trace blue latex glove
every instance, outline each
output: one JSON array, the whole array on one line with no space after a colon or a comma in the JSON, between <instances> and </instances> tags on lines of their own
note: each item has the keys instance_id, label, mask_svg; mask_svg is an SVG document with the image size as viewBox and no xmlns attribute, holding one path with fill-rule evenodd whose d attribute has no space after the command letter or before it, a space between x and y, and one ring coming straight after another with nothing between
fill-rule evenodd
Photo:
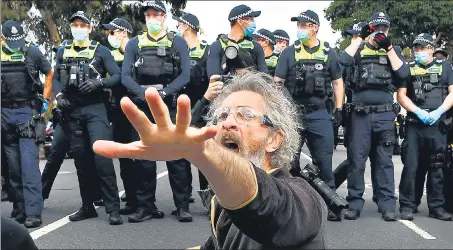
<instances>
[{"instance_id":1,"label":"blue latex glove","mask_svg":"<svg viewBox=\"0 0 453 250\"><path fill-rule=\"evenodd\" d=\"M429 124L431 125L435 124L440 117L446 112L446 110L440 106L439 108L429 113Z\"/></svg>"},{"instance_id":2,"label":"blue latex glove","mask_svg":"<svg viewBox=\"0 0 453 250\"><path fill-rule=\"evenodd\" d=\"M45 98L42 106L41 113L41 114L45 113L49 110L48 109L50 103L50 100L46 99Z\"/></svg>"},{"instance_id":3,"label":"blue latex glove","mask_svg":"<svg viewBox=\"0 0 453 250\"><path fill-rule=\"evenodd\" d=\"M430 117L428 112L417 107L414 111L413 113L425 124L429 124L430 122Z\"/></svg>"}]
</instances>

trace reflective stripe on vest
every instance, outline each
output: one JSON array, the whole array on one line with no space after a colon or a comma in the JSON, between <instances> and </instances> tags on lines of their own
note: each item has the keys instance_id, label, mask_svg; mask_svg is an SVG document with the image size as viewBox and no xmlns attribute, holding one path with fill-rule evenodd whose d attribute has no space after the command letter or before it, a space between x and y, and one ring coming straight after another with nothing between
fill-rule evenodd
<instances>
[{"instance_id":1,"label":"reflective stripe on vest","mask_svg":"<svg viewBox=\"0 0 453 250\"><path fill-rule=\"evenodd\" d=\"M299 46L301 46L300 50L295 50L295 56L296 62L300 60L317 60L327 62L328 58L328 56L324 51L324 42L322 41L320 41L320 45L318 50L314 53L312 54L307 52L302 44Z\"/></svg>"},{"instance_id":2,"label":"reflective stripe on vest","mask_svg":"<svg viewBox=\"0 0 453 250\"><path fill-rule=\"evenodd\" d=\"M91 59L93 58L97 47L99 43L97 41L94 45L92 44L83 50L82 50L78 52L75 50L74 49L74 43L71 44L70 48L66 47L65 47L63 55L63 59L70 58L82 58Z\"/></svg>"},{"instance_id":3,"label":"reflective stripe on vest","mask_svg":"<svg viewBox=\"0 0 453 250\"><path fill-rule=\"evenodd\" d=\"M114 58L115 61L118 62L122 62L124 60L124 56L120 51L119 49L115 49L117 50L112 50L111 53Z\"/></svg>"},{"instance_id":4,"label":"reflective stripe on vest","mask_svg":"<svg viewBox=\"0 0 453 250\"><path fill-rule=\"evenodd\" d=\"M273 56L266 58L265 59L265 60L267 67L275 68L278 62L278 58L279 59L277 56L273 55Z\"/></svg>"},{"instance_id":5,"label":"reflective stripe on vest","mask_svg":"<svg viewBox=\"0 0 453 250\"><path fill-rule=\"evenodd\" d=\"M425 69L420 67L416 64L412 66L411 65L410 70L411 76L421 76L429 74L438 74L439 76L442 75L443 69L442 64L439 65L435 64L430 67L431 68Z\"/></svg>"},{"instance_id":6,"label":"reflective stripe on vest","mask_svg":"<svg viewBox=\"0 0 453 250\"><path fill-rule=\"evenodd\" d=\"M139 40L138 46L139 48L146 47L172 47L172 42L169 40L167 35L160 40L158 41L151 41L148 37L146 32L142 33L144 34L138 35L138 42Z\"/></svg>"},{"instance_id":7,"label":"reflective stripe on vest","mask_svg":"<svg viewBox=\"0 0 453 250\"><path fill-rule=\"evenodd\" d=\"M22 50L20 50L10 55L4 53L3 49L1 49L1 61L4 62L24 62L25 60L25 56ZM26 46L28 48L30 44L31 43L27 43ZM3 42L2 43L3 45Z\"/></svg>"},{"instance_id":8,"label":"reflective stripe on vest","mask_svg":"<svg viewBox=\"0 0 453 250\"><path fill-rule=\"evenodd\" d=\"M361 57L372 56L387 56L388 54L384 49L376 50L371 49L367 46L363 46L365 47L360 51L360 55Z\"/></svg>"},{"instance_id":9,"label":"reflective stripe on vest","mask_svg":"<svg viewBox=\"0 0 453 250\"><path fill-rule=\"evenodd\" d=\"M205 52L207 46L205 44L202 49L201 46L201 45L199 42L197 46L193 51L190 51L189 54L190 58L201 59L203 56Z\"/></svg>"}]
</instances>

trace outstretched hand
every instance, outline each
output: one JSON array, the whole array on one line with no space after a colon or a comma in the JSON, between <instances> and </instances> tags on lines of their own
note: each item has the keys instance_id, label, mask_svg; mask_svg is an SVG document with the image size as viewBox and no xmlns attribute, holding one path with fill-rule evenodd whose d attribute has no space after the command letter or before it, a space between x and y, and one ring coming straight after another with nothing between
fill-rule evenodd
<instances>
[{"instance_id":1,"label":"outstretched hand","mask_svg":"<svg viewBox=\"0 0 453 250\"><path fill-rule=\"evenodd\" d=\"M110 158L126 158L157 161L166 161L192 157L203 152L205 145L205 141L216 136L217 130L215 126L200 128L189 127L191 121L190 100L185 94L178 98L177 105L176 124L173 124L170 118L169 110L159 95L158 91L154 88L148 88L145 93L145 97L155 121L153 124L148 118L130 99L126 97L121 100L121 106L123 111L140 136L141 140L126 144L117 143L112 141L96 141L93 146L93 151L102 156Z\"/></svg>"}]
</instances>

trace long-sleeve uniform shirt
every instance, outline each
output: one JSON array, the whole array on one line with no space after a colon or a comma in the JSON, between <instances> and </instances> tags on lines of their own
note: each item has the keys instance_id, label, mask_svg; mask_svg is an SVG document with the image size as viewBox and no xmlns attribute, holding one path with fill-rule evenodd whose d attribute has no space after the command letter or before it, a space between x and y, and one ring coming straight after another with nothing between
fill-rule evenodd
<instances>
[{"instance_id":1,"label":"long-sleeve uniform shirt","mask_svg":"<svg viewBox=\"0 0 453 250\"><path fill-rule=\"evenodd\" d=\"M200 249L326 249L327 206L320 196L304 179L291 176L288 169L284 168L276 169L267 173L261 169L253 166L258 186L258 191L251 199L240 206L231 210L223 208L214 196L211 207L211 219L212 235Z\"/></svg>"},{"instance_id":2,"label":"long-sleeve uniform shirt","mask_svg":"<svg viewBox=\"0 0 453 250\"><path fill-rule=\"evenodd\" d=\"M135 98L142 102L146 101L144 95L145 91L133 77L134 73L134 65L139 56L138 49L139 42L138 37L135 37L128 41L125 49L123 65L122 66L122 84L127 88L133 99ZM173 42L174 49L179 52L181 67L181 74L176 77L171 83L166 86L163 90L167 95L174 95L180 93L183 88L190 82L190 60L188 48L186 41L181 37L175 35ZM156 40L148 35L148 39L155 42L162 40L166 35ZM148 85L159 84L161 83L149 83Z\"/></svg>"},{"instance_id":3,"label":"long-sleeve uniform shirt","mask_svg":"<svg viewBox=\"0 0 453 250\"><path fill-rule=\"evenodd\" d=\"M353 103L359 103L367 105L376 105L388 103L393 103L393 93L390 93L386 90L382 90L368 89L364 90L354 91L353 98ZM397 46L393 46L393 48L400 59L402 60L403 64L398 70L391 72L392 76L392 84L394 85L394 89L398 88L398 87L405 78L409 76L409 70L408 66L405 62L405 58L402 54L401 48ZM361 58L359 49L353 58L348 53L344 52L340 56L339 61L342 66L346 67L350 67L356 65L360 66ZM379 50L375 48L367 42L364 46L366 46L372 50Z\"/></svg>"},{"instance_id":4,"label":"long-sleeve uniform shirt","mask_svg":"<svg viewBox=\"0 0 453 250\"><path fill-rule=\"evenodd\" d=\"M93 67L99 72L101 78L105 78L104 87L111 88L120 83L121 79L121 74L120 69L114 60L113 56L108 48L100 44L99 43L94 53L94 57L88 63L92 62ZM60 82L60 73L59 68L63 61L63 55L65 46L61 46L57 51L56 60L55 70L52 84L53 91L56 95L62 91L62 85ZM94 92L86 94L88 96L92 96L99 95L99 91L94 91ZM74 46L75 51L79 52L87 48L86 47L82 48ZM70 95L76 96L80 94L76 93L70 93ZM111 76L106 78L107 73Z\"/></svg>"},{"instance_id":5,"label":"long-sleeve uniform shirt","mask_svg":"<svg viewBox=\"0 0 453 250\"><path fill-rule=\"evenodd\" d=\"M213 75L222 75L223 71L221 65L222 59L224 56L224 50L219 40L212 43L210 49L208 57L207 66L207 73L209 78ZM258 71L266 73L268 72L267 66L265 60L264 52L260 44L255 41L251 41L254 47L253 49L256 56L255 64ZM238 44L244 41L245 37L237 42L230 39L231 41Z\"/></svg>"}]
</instances>

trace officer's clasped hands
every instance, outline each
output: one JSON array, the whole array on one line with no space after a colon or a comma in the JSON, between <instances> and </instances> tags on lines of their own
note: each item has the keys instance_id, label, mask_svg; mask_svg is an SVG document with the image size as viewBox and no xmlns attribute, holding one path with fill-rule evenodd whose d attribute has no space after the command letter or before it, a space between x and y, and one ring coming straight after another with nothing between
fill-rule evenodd
<instances>
[{"instance_id":1,"label":"officer's clasped hands","mask_svg":"<svg viewBox=\"0 0 453 250\"><path fill-rule=\"evenodd\" d=\"M207 100L212 101L220 94L222 89L224 85L224 83L219 80L222 77L218 75L212 75L210 79L210 83L208 88L204 96Z\"/></svg>"},{"instance_id":2,"label":"officer's clasped hands","mask_svg":"<svg viewBox=\"0 0 453 250\"><path fill-rule=\"evenodd\" d=\"M83 93L88 93L98 89L102 87L102 79L90 79L80 84L79 89L80 92Z\"/></svg>"},{"instance_id":3,"label":"officer's clasped hands","mask_svg":"<svg viewBox=\"0 0 453 250\"><path fill-rule=\"evenodd\" d=\"M435 110L429 113L428 123L431 125L435 124L439 119L446 111L443 107L440 107Z\"/></svg>"},{"instance_id":4,"label":"officer's clasped hands","mask_svg":"<svg viewBox=\"0 0 453 250\"><path fill-rule=\"evenodd\" d=\"M429 118L430 120L429 114L428 112L424 110L417 107L417 108L413 113L425 124L429 124Z\"/></svg>"}]
</instances>

